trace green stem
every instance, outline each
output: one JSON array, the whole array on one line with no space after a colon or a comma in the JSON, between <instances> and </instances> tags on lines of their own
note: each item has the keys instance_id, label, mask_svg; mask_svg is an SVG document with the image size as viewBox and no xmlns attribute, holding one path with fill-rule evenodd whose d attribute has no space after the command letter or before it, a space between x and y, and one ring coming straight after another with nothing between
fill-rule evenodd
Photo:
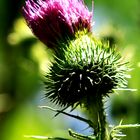
<instances>
[{"instance_id":1,"label":"green stem","mask_svg":"<svg viewBox=\"0 0 140 140\"><path fill-rule=\"evenodd\" d=\"M107 128L106 117L104 109L103 102L104 101L100 100L97 102L98 110L98 129L97 133L99 134L98 137L99 140L107 140L108 139L107 132Z\"/></svg>"},{"instance_id":2,"label":"green stem","mask_svg":"<svg viewBox=\"0 0 140 140\"><path fill-rule=\"evenodd\" d=\"M104 106L102 98L97 98L99 99L93 102L93 99L91 103L91 101L88 101L88 103L87 107L86 107L89 113L89 116L92 121L94 125L93 124L94 128L93 126L94 131L94 135L95 135L97 140L108 140L108 136L107 127L106 117L104 109Z\"/></svg>"}]
</instances>

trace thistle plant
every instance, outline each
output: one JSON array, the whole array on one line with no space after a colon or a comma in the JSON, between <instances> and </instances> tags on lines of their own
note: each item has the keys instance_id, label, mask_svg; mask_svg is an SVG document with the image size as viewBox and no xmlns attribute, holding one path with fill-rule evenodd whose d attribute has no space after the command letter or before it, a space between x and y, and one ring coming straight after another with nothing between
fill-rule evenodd
<instances>
[{"instance_id":1,"label":"thistle plant","mask_svg":"<svg viewBox=\"0 0 140 140\"><path fill-rule=\"evenodd\" d=\"M103 99L110 94L114 92L114 89L121 88L125 88L127 84L126 77L129 76L125 73L128 69L122 61L120 54L113 49L111 49L108 44L104 44L97 40L89 33L81 35L79 32L75 40L70 41L69 46L66 47L63 52L64 52L63 57L59 56L56 56L54 62L50 68L50 72L46 76L46 83L45 81L46 89L46 96L53 102L65 108L70 107L75 108L79 105L86 108L87 111L90 115L90 119L92 122L92 126L94 130L95 135L102 140L106 139L107 135L106 128L107 127L104 110ZM99 132L101 134L99 137Z\"/></svg>"},{"instance_id":2,"label":"thistle plant","mask_svg":"<svg viewBox=\"0 0 140 140\"><path fill-rule=\"evenodd\" d=\"M23 9L23 14L26 20L28 25L36 36L41 41L54 51L54 59L51 63L49 70L45 76L45 82L46 92L45 97L49 99L52 102L63 108L62 110L56 110L46 106L40 107L50 109L58 113L56 115L61 113L80 120L85 122L93 129L93 133L89 136L82 135L69 130L69 135L76 139L90 140L118 140L125 135L120 134L120 130L131 126L137 127L140 125L122 125L120 124L110 129L108 124L106 120L106 115L104 107L104 99L114 93L118 89L127 89L127 78L130 76L126 74L130 69L128 68L127 63L123 61L122 57L115 47L110 47L110 45L99 40L95 36L92 32L92 17L93 13L89 11L82 0L35 0L27 0ZM88 118L84 118L65 112L65 109L71 107L72 110L76 109L77 105L85 109L88 115ZM45 139L51 139L50 137Z\"/></svg>"}]
</instances>

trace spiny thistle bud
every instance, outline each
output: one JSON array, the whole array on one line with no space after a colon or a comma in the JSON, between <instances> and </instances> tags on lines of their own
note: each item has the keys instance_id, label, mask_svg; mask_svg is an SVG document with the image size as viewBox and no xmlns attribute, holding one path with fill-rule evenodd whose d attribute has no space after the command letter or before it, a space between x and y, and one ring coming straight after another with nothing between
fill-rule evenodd
<instances>
[{"instance_id":1,"label":"spiny thistle bud","mask_svg":"<svg viewBox=\"0 0 140 140\"><path fill-rule=\"evenodd\" d=\"M34 34L44 43L49 47L52 48L57 48L57 46L60 42L61 39L63 42L67 42L67 38L72 38L75 36L75 32L77 32L77 30L81 30L86 29L91 32L91 27L92 15L91 11L90 13L82 0L26 0L26 4L23 8L23 14L26 20L28 25L31 29Z\"/></svg>"},{"instance_id":2,"label":"spiny thistle bud","mask_svg":"<svg viewBox=\"0 0 140 140\"><path fill-rule=\"evenodd\" d=\"M55 57L55 60L50 68L50 72L46 76L46 88L47 92L46 95L51 101L56 103L64 107L73 106L80 104L87 103L89 100L93 102L100 98L100 100L104 97L109 95L109 93L113 93L113 89L124 87L127 85L126 77L128 76L124 73L127 71L127 67L122 62L121 56L115 50L115 48L112 49L107 45L102 44L102 43L94 38L90 33L84 34L78 33L76 40L71 40L68 45L65 49L64 54L62 59L60 55Z\"/></svg>"}]
</instances>

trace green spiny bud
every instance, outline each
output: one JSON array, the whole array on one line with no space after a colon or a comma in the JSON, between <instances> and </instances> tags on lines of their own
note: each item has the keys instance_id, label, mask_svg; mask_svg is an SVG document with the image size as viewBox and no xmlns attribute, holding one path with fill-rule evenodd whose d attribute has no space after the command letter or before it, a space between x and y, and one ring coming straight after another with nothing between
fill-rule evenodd
<instances>
[{"instance_id":1,"label":"green spiny bud","mask_svg":"<svg viewBox=\"0 0 140 140\"><path fill-rule=\"evenodd\" d=\"M111 48L106 44L104 44L97 40L90 34L77 33L77 38L74 40L70 40L68 45L63 49L63 55L56 55L55 59L50 68L50 72L46 76L46 91L47 89L46 95L51 101L62 106L66 107L71 106L73 107L80 104L81 105L86 102L86 103L90 100L95 101L108 95L113 92L113 89L122 88L127 85L126 77L127 77L126 73L127 69L126 65L123 63L120 54L116 50Z\"/></svg>"}]
</instances>

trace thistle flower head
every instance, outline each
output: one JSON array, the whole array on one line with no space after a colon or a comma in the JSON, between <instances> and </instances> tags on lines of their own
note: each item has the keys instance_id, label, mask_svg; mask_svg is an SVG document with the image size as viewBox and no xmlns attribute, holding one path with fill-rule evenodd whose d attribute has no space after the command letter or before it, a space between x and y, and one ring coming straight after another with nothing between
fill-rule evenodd
<instances>
[{"instance_id":1,"label":"thistle flower head","mask_svg":"<svg viewBox=\"0 0 140 140\"><path fill-rule=\"evenodd\" d=\"M91 29L91 25L92 15L91 11L90 13L82 0L26 0L25 6L23 8L23 14L26 20L29 27L30 27L32 31L40 40L51 48L56 47L58 43L60 40L67 41L67 37L69 38L74 37L76 31L85 29L88 31L92 30Z\"/></svg>"},{"instance_id":2,"label":"thistle flower head","mask_svg":"<svg viewBox=\"0 0 140 140\"><path fill-rule=\"evenodd\" d=\"M65 54L63 60L59 55L55 60L50 68L50 72L46 77L46 89L47 91L46 96L52 101L63 106L74 106L79 104L83 104L84 102L93 101L93 102L106 96L113 92L113 89L121 88L127 85L126 77L128 76L124 73L128 70L124 63L122 64L120 55L116 51L111 49L106 45L104 46L101 42L97 41L90 35L87 34L82 36L78 36L76 40L72 40L69 45L66 49Z\"/></svg>"}]
</instances>

